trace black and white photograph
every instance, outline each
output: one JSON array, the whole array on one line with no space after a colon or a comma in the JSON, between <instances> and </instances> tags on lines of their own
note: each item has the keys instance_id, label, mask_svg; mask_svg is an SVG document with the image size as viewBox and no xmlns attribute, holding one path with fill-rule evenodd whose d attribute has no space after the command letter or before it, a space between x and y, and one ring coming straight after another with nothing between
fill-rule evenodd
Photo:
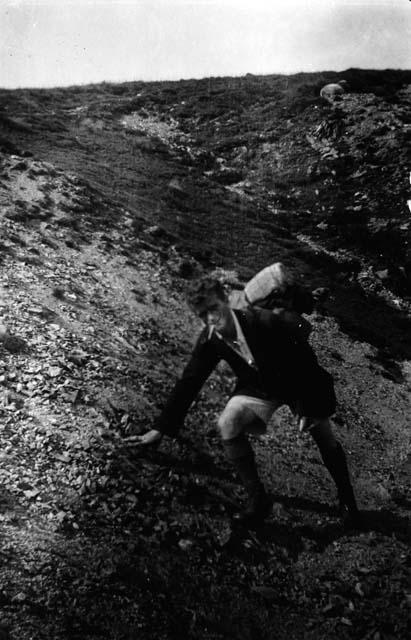
<instances>
[{"instance_id":1,"label":"black and white photograph","mask_svg":"<svg viewBox=\"0 0 411 640\"><path fill-rule=\"evenodd\" d=\"M0 0L0 640L410 640L411 634L411 8L410 0Z\"/></svg>"}]
</instances>

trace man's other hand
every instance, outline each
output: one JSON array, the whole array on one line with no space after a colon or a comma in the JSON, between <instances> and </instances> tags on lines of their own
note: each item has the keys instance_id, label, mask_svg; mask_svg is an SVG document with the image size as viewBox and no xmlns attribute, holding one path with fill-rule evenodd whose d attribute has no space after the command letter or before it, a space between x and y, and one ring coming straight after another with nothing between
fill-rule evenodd
<instances>
[{"instance_id":1,"label":"man's other hand","mask_svg":"<svg viewBox=\"0 0 411 640\"><path fill-rule=\"evenodd\" d=\"M135 443L140 446L148 446L156 444L159 444L164 434L157 430L153 429L140 436L135 436L133 439Z\"/></svg>"},{"instance_id":2,"label":"man's other hand","mask_svg":"<svg viewBox=\"0 0 411 640\"><path fill-rule=\"evenodd\" d=\"M309 417L304 416L299 419L298 429L299 427L299 432L302 433L308 432L313 425L312 419L311 421Z\"/></svg>"}]
</instances>

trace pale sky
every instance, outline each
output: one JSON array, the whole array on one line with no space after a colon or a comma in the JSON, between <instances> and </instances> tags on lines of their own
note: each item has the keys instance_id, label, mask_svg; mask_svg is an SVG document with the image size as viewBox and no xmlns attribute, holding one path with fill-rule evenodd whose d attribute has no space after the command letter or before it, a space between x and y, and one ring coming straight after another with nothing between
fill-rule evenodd
<instances>
[{"instance_id":1,"label":"pale sky","mask_svg":"<svg viewBox=\"0 0 411 640\"><path fill-rule=\"evenodd\" d=\"M106 81L111 82L198 78L213 76L236 76L247 74L294 73L300 71L343 70L351 67L381 69L411 69L411 0L0 0L0 87L52 87Z\"/></svg>"}]
</instances>

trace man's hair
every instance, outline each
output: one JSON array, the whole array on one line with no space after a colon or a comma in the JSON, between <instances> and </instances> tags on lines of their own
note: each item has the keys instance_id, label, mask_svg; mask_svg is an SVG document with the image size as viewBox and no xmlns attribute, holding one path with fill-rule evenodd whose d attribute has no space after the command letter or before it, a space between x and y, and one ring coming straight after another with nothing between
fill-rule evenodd
<instances>
[{"instance_id":1,"label":"man's hair","mask_svg":"<svg viewBox=\"0 0 411 640\"><path fill-rule=\"evenodd\" d=\"M228 300L226 292L222 283L217 279L209 276L205 276L194 282L187 292L187 298L188 304L192 307L197 307L209 299L216 297L225 302Z\"/></svg>"}]
</instances>

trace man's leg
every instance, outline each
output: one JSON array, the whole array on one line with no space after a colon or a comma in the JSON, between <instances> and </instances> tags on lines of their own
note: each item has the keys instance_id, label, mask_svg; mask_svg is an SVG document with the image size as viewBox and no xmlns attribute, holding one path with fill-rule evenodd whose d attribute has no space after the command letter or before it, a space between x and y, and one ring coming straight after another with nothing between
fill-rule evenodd
<instances>
[{"instance_id":1,"label":"man's leg","mask_svg":"<svg viewBox=\"0 0 411 640\"><path fill-rule=\"evenodd\" d=\"M344 450L341 444L335 437L332 431L329 419L319 421L309 430L320 451L324 464L329 472L337 488L340 505L342 510L347 510L349 516L355 523L359 521L359 513L350 477Z\"/></svg>"},{"instance_id":2,"label":"man's leg","mask_svg":"<svg viewBox=\"0 0 411 640\"><path fill-rule=\"evenodd\" d=\"M218 421L218 425L227 457L233 465L249 496L249 503L243 515L244 519L262 519L268 515L271 507L271 500L267 495L258 473L254 453L246 434L247 431L262 433L266 430L266 423L238 397L234 396L227 404Z\"/></svg>"}]
</instances>

